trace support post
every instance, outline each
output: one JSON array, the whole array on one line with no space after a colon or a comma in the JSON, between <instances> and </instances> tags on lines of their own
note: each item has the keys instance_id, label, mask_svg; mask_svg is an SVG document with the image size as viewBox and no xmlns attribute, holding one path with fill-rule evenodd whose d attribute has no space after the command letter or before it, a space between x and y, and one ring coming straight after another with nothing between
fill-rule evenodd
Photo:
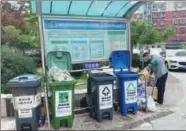
<instances>
[{"instance_id":1,"label":"support post","mask_svg":"<svg viewBox=\"0 0 186 131\"><path fill-rule=\"evenodd\" d=\"M49 112L48 97L48 92L46 84L47 80L46 82L46 77L45 62L45 52L44 41L43 28L42 24L41 11L42 13L41 8L41 0L37 0L36 3L36 10L38 17L39 28L40 34L40 45L41 53L42 65L42 69L44 76L44 84L45 96L46 108L47 114L48 126L48 130L52 129L50 127L50 116Z\"/></svg>"},{"instance_id":2,"label":"support post","mask_svg":"<svg viewBox=\"0 0 186 131\"><path fill-rule=\"evenodd\" d=\"M128 28L128 49L130 52L130 65L131 63L130 68L130 72L132 68L132 51L131 46L132 48L131 43L131 26L129 18L127 21L129 22L127 22Z\"/></svg>"}]
</instances>

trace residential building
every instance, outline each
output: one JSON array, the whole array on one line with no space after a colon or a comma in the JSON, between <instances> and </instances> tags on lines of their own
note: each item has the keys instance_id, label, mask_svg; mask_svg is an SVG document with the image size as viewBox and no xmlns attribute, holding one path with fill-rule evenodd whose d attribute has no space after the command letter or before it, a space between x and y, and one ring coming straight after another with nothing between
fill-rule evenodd
<instances>
[{"instance_id":1,"label":"residential building","mask_svg":"<svg viewBox=\"0 0 186 131\"><path fill-rule=\"evenodd\" d=\"M137 10L133 16L133 18L139 19L137 18L143 19L150 20L150 16L154 25L158 27L158 29L163 30L168 27L173 26L176 28L176 35L168 39L167 43L186 43L186 1L158 1L160 2L155 2L146 4L146 6L140 7L145 9L140 9L140 10L144 10L139 13ZM144 13L148 11L148 13ZM141 17L138 16L140 15ZM139 17L136 17L137 16Z\"/></svg>"}]
</instances>

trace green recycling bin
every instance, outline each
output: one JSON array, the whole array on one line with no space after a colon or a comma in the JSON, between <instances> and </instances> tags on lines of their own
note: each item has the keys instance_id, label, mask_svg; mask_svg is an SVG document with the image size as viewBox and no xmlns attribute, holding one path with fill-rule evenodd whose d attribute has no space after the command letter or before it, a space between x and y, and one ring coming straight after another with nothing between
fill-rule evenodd
<instances>
[{"instance_id":1,"label":"green recycling bin","mask_svg":"<svg viewBox=\"0 0 186 131\"><path fill-rule=\"evenodd\" d=\"M50 106L52 114L52 122L51 120L52 125L55 129L59 129L60 127L64 125L70 128L72 127L74 115L74 87L76 82L75 79L73 79L69 81L57 81L49 77L49 74L48 76L48 85L52 94L50 101ZM71 56L69 52L55 51L53 52L49 52L47 56L48 69L50 70L54 66L62 70L67 70L67 71L71 70Z\"/></svg>"}]
</instances>

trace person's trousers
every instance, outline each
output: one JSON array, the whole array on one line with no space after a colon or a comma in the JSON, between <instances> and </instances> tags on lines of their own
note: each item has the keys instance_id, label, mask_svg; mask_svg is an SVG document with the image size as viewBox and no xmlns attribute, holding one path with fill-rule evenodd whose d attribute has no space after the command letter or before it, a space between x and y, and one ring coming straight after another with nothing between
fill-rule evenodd
<instances>
[{"instance_id":1,"label":"person's trousers","mask_svg":"<svg viewBox=\"0 0 186 131\"><path fill-rule=\"evenodd\" d=\"M168 73L165 74L157 80L156 86L158 89L158 98L157 102L160 104L163 104L164 98L164 94L165 90L166 82L168 75Z\"/></svg>"}]
</instances>

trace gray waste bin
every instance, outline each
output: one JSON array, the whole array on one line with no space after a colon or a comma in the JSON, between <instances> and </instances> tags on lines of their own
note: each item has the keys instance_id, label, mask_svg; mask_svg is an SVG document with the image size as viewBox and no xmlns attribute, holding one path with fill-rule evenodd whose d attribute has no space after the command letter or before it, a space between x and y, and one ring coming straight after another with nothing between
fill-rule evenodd
<instances>
[{"instance_id":1,"label":"gray waste bin","mask_svg":"<svg viewBox=\"0 0 186 131\"><path fill-rule=\"evenodd\" d=\"M15 78L9 81L7 85L10 89L12 93L13 97L14 104L14 108L16 121L16 126L17 130L37 130L39 126L39 121L41 113L41 94L40 90L42 77L35 75L29 74L27 75L22 75Z\"/></svg>"},{"instance_id":2,"label":"gray waste bin","mask_svg":"<svg viewBox=\"0 0 186 131\"><path fill-rule=\"evenodd\" d=\"M101 122L104 117L109 117L110 120L114 119L113 118L113 90L114 82L116 79L116 77L112 75L105 73L93 73L92 75L91 73L88 79L88 97L88 101L90 108L90 115L91 117L95 117L98 122Z\"/></svg>"}]
</instances>

